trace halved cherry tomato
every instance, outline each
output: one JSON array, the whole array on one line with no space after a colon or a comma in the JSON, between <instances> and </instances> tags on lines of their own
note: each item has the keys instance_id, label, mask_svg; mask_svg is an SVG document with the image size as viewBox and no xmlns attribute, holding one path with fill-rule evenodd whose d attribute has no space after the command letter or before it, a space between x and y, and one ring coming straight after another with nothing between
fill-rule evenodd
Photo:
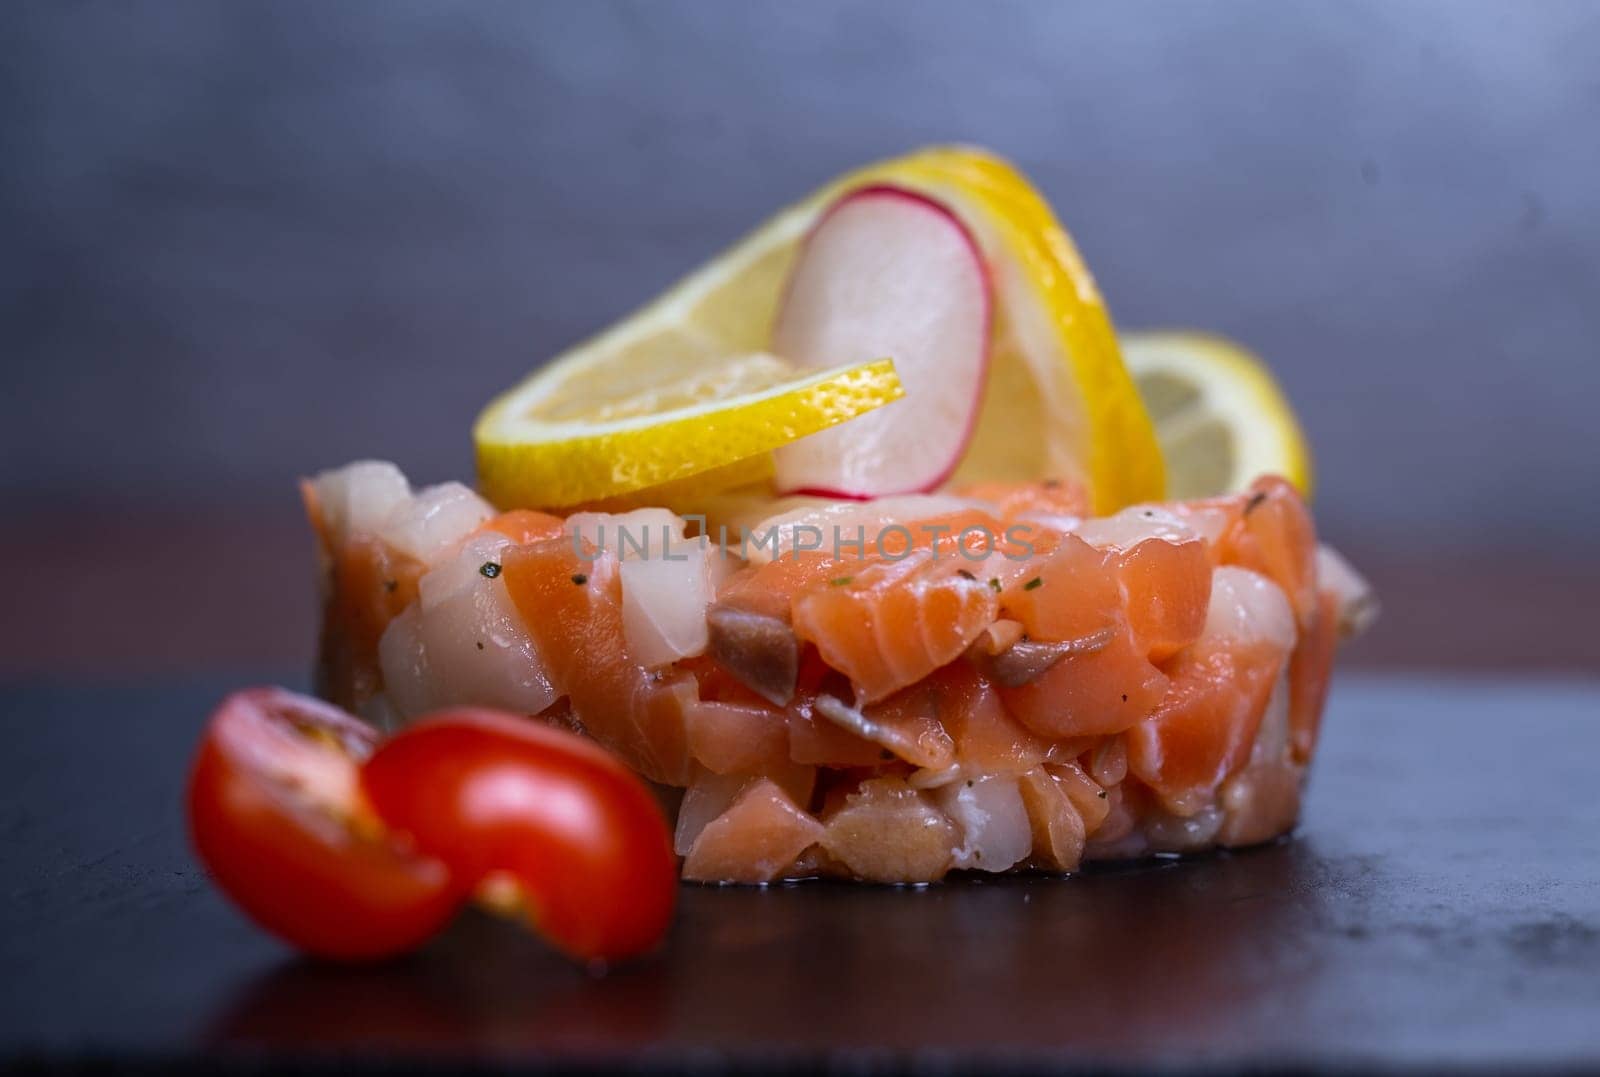
<instances>
[{"instance_id":1,"label":"halved cherry tomato","mask_svg":"<svg viewBox=\"0 0 1600 1077\"><path fill-rule=\"evenodd\" d=\"M362 767L362 788L386 824L410 836L417 848L444 861L458 878L484 881L482 893L494 903L525 908L539 931L558 949L583 960L617 960L654 948L666 934L677 894L677 871L668 830L659 805L640 779L600 748L569 733L496 712L461 707L425 718L386 741Z\"/></svg>"},{"instance_id":2,"label":"halved cherry tomato","mask_svg":"<svg viewBox=\"0 0 1600 1077\"><path fill-rule=\"evenodd\" d=\"M436 932L452 915L465 894L442 862L417 854L387 834L362 801L358 766L372 751L379 735L370 726L321 701L276 688L255 688L227 696L213 715L192 770L188 792L188 816L194 846L222 889L259 924L304 951L338 959L370 959L409 950Z\"/></svg>"}]
</instances>

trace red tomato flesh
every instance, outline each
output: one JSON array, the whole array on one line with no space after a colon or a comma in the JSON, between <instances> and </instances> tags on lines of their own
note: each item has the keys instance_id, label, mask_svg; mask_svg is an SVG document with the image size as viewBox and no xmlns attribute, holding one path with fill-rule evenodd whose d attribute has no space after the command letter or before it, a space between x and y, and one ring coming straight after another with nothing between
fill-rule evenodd
<instances>
[{"instance_id":1,"label":"red tomato flesh","mask_svg":"<svg viewBox=\"0 0 1600 1077\"><path fill-rule=\"evenodd\" d=\"M387 740L361 768L365 795L388 825L410 836L417 848L444 861L458 878L484 881L483 894L499 906L512 893L548 941L571 956L587 961L621 959L653 949L666 935L676 898L677 872L668 829L657 802L639 778L599 747L572 734L498 712L460 707L425 718Z\"/></svg>"},{"instance_id":2,"label":"red tomato flesh","mask_svg":"<svg viewBox=\"0 0 1600 1077\"><path fill-rule=\"evenodd\" d=\"M192 769L188 792L188 817L193 845L220 887L261 926L307 953L343 960L373 959L410 950L436 932L451 916L464 895L443 862L417 854L387 835L362 800L358 764L371 753L379 735L370 726L323 702L276 688L255 688L228 696L213 714Z\"/></svg>"}]
</instances>

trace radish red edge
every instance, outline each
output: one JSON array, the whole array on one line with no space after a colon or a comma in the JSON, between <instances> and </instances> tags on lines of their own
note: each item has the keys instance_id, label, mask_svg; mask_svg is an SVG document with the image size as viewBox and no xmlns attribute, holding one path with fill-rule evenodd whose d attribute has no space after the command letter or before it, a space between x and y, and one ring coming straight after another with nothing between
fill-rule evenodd
<instances>
[{"instance_id":1,"label":"radish red edge","mask_svg":"<svg viewBox=\"0 0 1600 1077\"><path fill-rule=\"evenodd\" d=\"M992 337L995 301L993 272L981 245L955 208L920 190L879 182L856 188L838 197L814 222L805 237L795 264L802 264L815 236L838 211L864 197L890 196L919 204L949 221L961 237L978 270L982 288L982 350L978 366L973 405L968 414L966 424L946 465L936 476L921 484L869 493L823 486L804 486L779 489L782 494L822 497L840 500L870 501L877 498L932 492L946 483L959 467L974 436L987 394L989 371L992 359ZM780 312L787 306L793 291L797 274L791 270L778 308Z\"/></svg>"}]
</instances>

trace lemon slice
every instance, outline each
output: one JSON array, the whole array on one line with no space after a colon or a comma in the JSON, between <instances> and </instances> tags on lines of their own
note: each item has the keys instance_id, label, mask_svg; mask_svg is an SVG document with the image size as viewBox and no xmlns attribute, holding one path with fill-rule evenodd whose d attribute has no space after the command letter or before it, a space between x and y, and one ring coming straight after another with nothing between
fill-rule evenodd
<instances>
[{"instance_id":1,"label":"lemon slice","mask_svg":"<svg viewBox=\"0 0 1600 1077\"><path fill-rule=\"evenodd\" d=\"M687 480L700 476L710 490L766 477L772 449L893 402L904 394L890 358L805 372L768 353L711 356L683 366L670 361L632 365L597 363L584 377L537 375L493 401L475 424L479 483L486 497L500 506L566 507L609 499L650 487L671 486L680 500Z\"/></svg>"},{"instance_id":2,"label":"lemon slice","mask_svg":"<svg viewBox=\"0 0 1600 1077\"><path fill-rule=\"evenodd\" d=\"M1014 166L980 149L958 145L925 153L927 171L967 214L989 256L999 298L988 391L967 458L956 476L958 482L1027 481L1044 476L1077 478L1088 486L1095 512L1106 514L1132 503L1159 499L1166 493L1163 462L1155 431L1122 359L1109 312L1082 257L1044 199Z\"/></svg>"},{"instance_id":3,"label":"lemon slice","mask_svg":"<svg viewBox=\"0 0 1600 1077\"><path fill-rule=\"evenodd\" d=\"M1020 173L985 152L967 147L936 147L849 172L790 207L641 310L558 358L490 406L476 429L480 480L488 497L506 504L557 506L625 494L648 485L703 473L705 483L732 481L729 450L715 451L720 436L695 436L691 423L672 426L671 437L688 439L674 448L660 444L667 424L654 421L655 434L624 439L590 434L584 423L571 424L605 395L600 411L609 415L613 397L675 396L671 386L716 384L706 373L731 356L764 352L798 246L822 211L848 189L887 182L918 190L951 207L977 236L995 282L996 300L988 384L970 448L954 479L958 482L1066 477L1085 482L1100 513L1163 495L1163 472L1156 434L1121 359L1106 308L1080 257L1040 196ZM776 447L793 431L784 430L767 439ZM739 453L761 439L741 438ZM647 404L620 405L636 412Z\"/></svg>"},{"instance_id":4,"label":"lemon slice","mask_svg":"<svg viewBox=\"0 0 1600 1077\"><path fill-rule=\"evenodd\" d=\"M1181 499L1242 491L1260 474L1279 473L1309 497L1312 486L1312 462L1305 437L1286 397L1261 360L1237 344L1212 334L1185 331L1129 332L1122 336L1123 354L1156 427L1166 464L1169 496Z\"/></svg>"}]
</instances>

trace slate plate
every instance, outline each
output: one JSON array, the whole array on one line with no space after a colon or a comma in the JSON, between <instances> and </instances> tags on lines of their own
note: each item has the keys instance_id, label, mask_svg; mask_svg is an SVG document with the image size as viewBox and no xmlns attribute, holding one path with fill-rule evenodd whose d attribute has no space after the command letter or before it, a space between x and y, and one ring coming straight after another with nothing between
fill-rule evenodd
<instances>
[{"instance_id":1,"label":"slate plate","mask_svg":"<svg viewBox=\"0 0 1600 1077\"><path fill-rule=\"evenodd\" d=\"M419 1062L592 1063L674 1069L827 1062L857 1068L1002 1064L1014 1068L1117 1064L1209 1068L1289 1062L1303 1066L1485 1064L1600 1065L1600 682L1345 677L1338 681L1304 826L1295 840L1231 855L1094 872L1073 880L963 881L918 891L811 884L765 891L687 887L671 947L661 958L597 979L569 968L505 925L471 914L420 955L385 967L349 970L303 962L244 922L213 892L187 855L177 801L188 754L207 707L229 683L221 680L125 688L27 684L0 693L4 905L0 917L0 1056L15 1065L108 1061L261 1063L406 1057Z\"/></svg>"}]
</instances>

